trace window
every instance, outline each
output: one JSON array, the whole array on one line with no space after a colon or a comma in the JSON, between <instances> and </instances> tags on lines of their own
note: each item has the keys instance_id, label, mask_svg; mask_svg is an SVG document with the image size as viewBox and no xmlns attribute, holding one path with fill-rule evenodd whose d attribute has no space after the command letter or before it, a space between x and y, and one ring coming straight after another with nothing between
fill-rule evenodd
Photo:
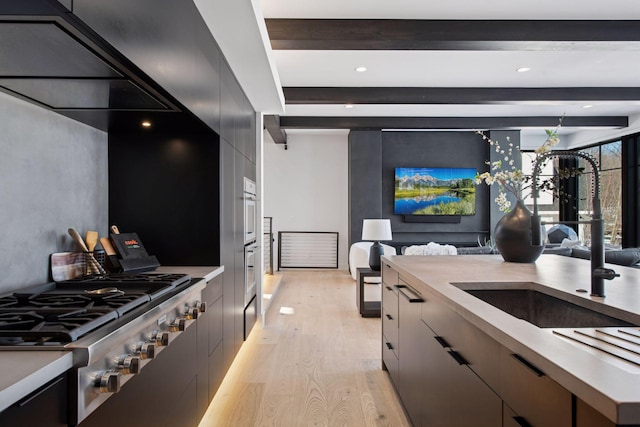
<instances>
[{"instance_id":1,"label":"window","mask_svg":"<svg viewBox=\"0 0 640 427\"><path fill-rule=\"evenodd\" d=\"M549 229L553 224L559 222L559 205L558 201L550 192L540 191L537 202L538 206L538 211L543 222L551 224L545 227ZM532 175L535 158L535 154L528 152L522 152L522 170L525 175ZM551 179L554 175L554 168L557 169L558 159L552 159L544 165L541 171L540 180ZM523 193L523 198L527 207L533 211L533 200L531 197L531 189L527 188Z\"/></svg>"},{"instance_id":2,"label":"window","mask_svg":"<svg viewBox=\"0 0 640 427\"><path fill-rule=\"evenodd\" d=\"M620 140L601 145L587 148L579 151L592 155L596 160L599 166L600 174L601 202L604 225L605 242L614 246L621 246L622 232L622 145ZM579 199L578 204L580 221L587 221L591 219L592 207L593 175L588 163L581 160L578 165L585 168L585 173L579 177L578 182ZM590 241L590 227L586 224L581 224L579 228L579 237L587 245Z\"/></svg>"}]
</instances>

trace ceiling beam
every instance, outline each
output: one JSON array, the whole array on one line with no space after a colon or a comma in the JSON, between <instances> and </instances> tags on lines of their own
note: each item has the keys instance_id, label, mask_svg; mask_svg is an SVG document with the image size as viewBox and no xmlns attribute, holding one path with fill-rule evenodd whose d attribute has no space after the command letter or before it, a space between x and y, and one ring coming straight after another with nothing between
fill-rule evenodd
<instances>
[{"instance_id":1,"label":"ceiling beam","mask_svg":"<svg viewBox=\"0 0 640 427\"><path fill-rule=\"evenodd\" d=\"M433 129L518 129L528 127L538 127L555 128L558 124L558 116L520 117L326 117L284 116L280 119L280 127L286 129L422 129L426 130ZM628 126L628 116L569 116L564 118L562 124L563 128L574 127L607 127L620 128Z\"/></svg>"},{"instance_id":2,"label":"ceiling beam","mask_svg":"<svg viewBox=\"0 0 640 427\"><path fill-rule=\"evenodd\" d=\"M277 144L287 144L287 136L285 131L281 127L281 123L280 116L276 115L264 115L263 119L264 127L268 132L273 140Z\"/></svg>"},{"instance_id":3,"label":"ceiling beam","mask_svg":"<svg viewBox=\"0 0 640 427\"><path fill-rule=\"evenodd\" d=\"M489 88L427 87L283 87L286 104L305 104L312 105L335 104L485 104L506 103L515 104L546 101L635 101L640 100L640 87L570 87L548 88Z\"/></svg>"},{"instance_id":4,"label":"ceiling beam","mask_svg":"<svg viewBox=\"0 0 640 427\"><path fill-rule=\"evenodd\" d=\"M595 49L640 50L640 21L634 20L407 20L365 19L361 20L345 19L265 19L272 49L315 50L542 50L591 50Z\"/></svg>"}]
</instances>

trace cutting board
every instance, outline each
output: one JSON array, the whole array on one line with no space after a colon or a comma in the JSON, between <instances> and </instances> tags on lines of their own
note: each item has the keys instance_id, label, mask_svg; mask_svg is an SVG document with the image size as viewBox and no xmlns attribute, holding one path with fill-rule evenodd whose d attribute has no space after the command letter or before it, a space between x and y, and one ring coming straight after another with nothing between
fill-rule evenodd
<instances>
[{"instance_id":1,"label":"cutting board","mask_svg":"<svg viewBox=\"0 0 640 427\"><path fill-rule=\"evenodd\" d=\"M85 254L81 252L65 252L61 253L53 253L51 256L51 272L52 278L55 282L73 279L85 275L86 265L85 258Z\"/></svg>"}]
</instances>

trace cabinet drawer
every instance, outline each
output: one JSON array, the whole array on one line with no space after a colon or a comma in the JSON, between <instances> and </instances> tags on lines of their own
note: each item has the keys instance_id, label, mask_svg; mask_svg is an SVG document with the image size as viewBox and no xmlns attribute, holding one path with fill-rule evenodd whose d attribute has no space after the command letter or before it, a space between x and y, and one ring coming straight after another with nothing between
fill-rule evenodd
<instances>
[{"instance_id":1,"label":"cabinet drawer","mask_svg":"<svg viewBox=\"0 0 640 427\"><path fill-rule=\"evenodd\" d=\"M383 334L382 341L383 339L382 348L382 358L384 365L389 373L392 381L396 389L398 388L399 368L399 364L397 356L394 350L391 346L389 342Z\"/></svg>"},{"instance_id":2,"label":"cabinet drawer","mask_svg":"<svg viewBox=\"0 0 640 427\"><path fill-rule=\"evenodd\" d=\"M575 423L576 427L614 427L617 425L580 399L576 397L576 421Z\"/></svg>"},{"instance_id":3,"label":"cabinet drawer","mask_svg":"<svg viewBox=\"0 0 640 427\"><path fill-rule=\"evenodd\" d=\"M514 411L516 415L532 426L549 427L572 427L572 412L571 393L551 379L531 363L520 356L503 347L501 353L501 396L506 404Z\"/></svg>"},{"instance_id":4,"label":"cabinet drawer","mask_svg":"<svg viewBox=\"0 0 640 427\"><path fill-rule=\"evenodd\" d=\"M398 319L398 291L393 285L385 284L383 282L381 292L382 290L382 309L391 315L394 319Z\"/></svg>"},{"instance_id":5,"label":"cabinet drawer","mask_svg":"<svg viewBox=\"0 0 640 427\"><path fill-rule=\"evenodd\" d=\"M398 357L399 340L398 305L398 298L397 289L390 285L382 284L382 311L381 313L382 321L383 346L387 346L387 342L391 347L391 351Z\"/></svg>"},{"instance_id":6,"label":"cabinet drawer","mask_svg":"<svg viewBox=\"0 0 640 427\"><path fill-rule=\"evenodd\" d=\"M386 284L391 286L399 284L399 273L395 270L388 264L383 263L381 268L382 272L382 282Z\"/></svg>"},{"instance_id":7,"label":"cabinet drawer","mask_svg":"<svg viewBox=\"0 0 640 427\"><path fill-rule=\"evenodd\" d=\"M208 354L212 354L222 339L223 337L223 305L222 307L223 298L219 297L213 304L209 305L207 316L209 324L209 337Z\"/></svg>"},{"instance_id":8,"label":"cabinet drawer","mask_svg":"<svg viewBox=\"0 0 640 427\"><path fill-rule=\"evenodd\" d=\"M223 286L222 275L219 275L207 283L206 287L203 291L203 299L208 305L212 304L222 295L223 291Z\"/></svg>"},{"instance_id":9,"label":"cabinet drawer","mask_svg":"<svg viewBox=\"0 0 640 427\"><path fill-rule=\"evenodd\" d=\"M394 315L383 310L382 315L382 331L384 339L383 345L388 342L392 347L393 352L398 356L399 336L399 326L397 318L397 314Z\"/></svg>"},{"instance_id":10,"label":"cabinet drawer","mask_svg":"<svg viewBox=\"0 0 640 427\"><path fill-rule=\"evenodd\" d=\"M500 393L500 357L501 345L458 314L433 299L427 294L422 309L422 319L436 334L444 339L452 348L463 356L469 363L469 367L498 394Z\"/></svg>"}]
</instances>

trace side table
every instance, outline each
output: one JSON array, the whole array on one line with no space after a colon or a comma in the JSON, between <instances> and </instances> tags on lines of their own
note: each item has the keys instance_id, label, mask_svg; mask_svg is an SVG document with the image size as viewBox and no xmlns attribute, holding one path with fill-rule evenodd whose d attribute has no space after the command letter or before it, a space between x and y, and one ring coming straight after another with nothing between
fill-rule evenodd
<instances>
[{"instance_id":1,"label":"side table","mask_svg":"<svg viewBox=\"0 0 640 427\"><path fill-rule=\"evenodd\" d=\"M364 279L367 277L381 277L381 271L375 271L369 268L357 268L356 281L357 281L356 294L356 304L360 314L363 317L381 317L381 301L364 301L364 288L365 284Z\"/></svg>"}]
</instances>

